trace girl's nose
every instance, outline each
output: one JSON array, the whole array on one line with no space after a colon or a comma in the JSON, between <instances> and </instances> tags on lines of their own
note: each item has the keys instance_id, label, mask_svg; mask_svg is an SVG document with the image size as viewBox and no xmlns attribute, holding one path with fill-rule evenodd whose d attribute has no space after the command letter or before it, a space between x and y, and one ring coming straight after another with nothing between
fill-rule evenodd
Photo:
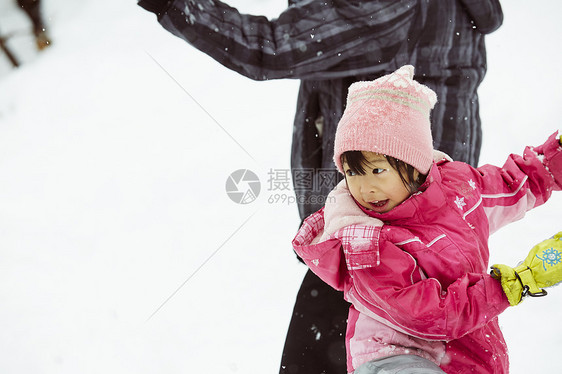
<instances>
[{"instance_id":1,"label":"girl's nose","mask_svg":"<svg viewBox=\"0 0 562 374\"><path fill-rule=\"evenodd\" d=\"M376 191L376 187L368 180L366 180L361 183L361 192L364 194L368 194L373 193Z\"/></svg>"}]
</instances>

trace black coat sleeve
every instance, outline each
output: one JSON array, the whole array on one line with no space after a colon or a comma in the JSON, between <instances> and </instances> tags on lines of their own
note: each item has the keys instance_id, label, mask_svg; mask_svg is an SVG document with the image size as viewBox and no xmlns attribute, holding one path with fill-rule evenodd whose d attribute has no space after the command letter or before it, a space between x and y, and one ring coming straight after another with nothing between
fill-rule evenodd
<instances>
[{"instance_id":1,"label":"black coat sleeve","mask_svg":"<svg viewBox=\"0 0 562 374\"><path fill-rule=\"evenodd\" d=\"M309 79L317 78L324 79L344 77L392 60L396 53L408 38L416 12L417 0L383 1L303 0L289 7L275 19L269 21L266 17L242 14L237 9L217 0L186 0L160 1L156 0L151 9L160 14L158 20L164 28L213 58L230 69L255 80L286 78ZM139 5L146 6L146 0ZM159 9L159 5L164 5L164 9Z\"/></svg>"},{"instance_id":2,"label":"black coat sleeve","mask_svg":"<svg viewBox=\"0 0 562 374\"><path fill-rule=\"evenodd\" d=\"M483 34L488 34L498 29L503 24L503 13L500 2L497 0L462 0L460 1L473 21L478 31Z\"/></svg>"},{"instance_id":3,"label":"black coat sleeve","mask_svg":"<svg viewBox=\"0 0 562 374\"><path fill-rule=\"evenodd\" d=\"M169 2L171 1L167 0L140 0L139 2L138 0L138 5L151 12L157 14L155 15L160 16L167 7Z\"/></svg>"}]
</instances>

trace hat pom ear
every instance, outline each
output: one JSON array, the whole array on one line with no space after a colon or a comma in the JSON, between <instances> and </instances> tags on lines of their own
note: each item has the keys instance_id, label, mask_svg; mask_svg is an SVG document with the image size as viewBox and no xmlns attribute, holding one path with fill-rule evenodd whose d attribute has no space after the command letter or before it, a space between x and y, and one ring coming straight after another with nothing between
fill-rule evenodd
<instances>
[{"instance_id":1,"label":"hat pom ear","mask_svg":"<svg viewBox=\"0 0 562 374\"><path fill-rule=\"evenodd\" d=\"M422 91L425 95L428 100L428 101L432 110L437 102L437 97L436 93L432 90L425 86L422 86Z\"/></svg>"},{"instance_id":2,"label":"hat pom ear","mask_svg":"<svg viewBox=\"0 0 562 374\"><path fill-rule=\"evenodd\" d=\"M428 101L429 106L432 110L437 101L437 97L435 92L424 85L420 84L413 79L415 70L414 66L410 65L404 65L390 76L394 75L395 78L390 80L395 80L394 85L399 87L402 82L402 86L407 85L415 87L416 91L420 92L420 89ZM407 81L406 83L400 79L401 78Z\"/></svg>"},{"instance_id":3,"label":"hat pom ear","mask_svg":"<svg viewBox=\"0 0 562 374\"><path fill-rule=\"evenodd\" d=\"M414 70L415 70L414 66L410 65L404 65L395 72L395 74L398 74L402 76L410 81L412 81L414 76Z\"/></svg>"}]
</instances>

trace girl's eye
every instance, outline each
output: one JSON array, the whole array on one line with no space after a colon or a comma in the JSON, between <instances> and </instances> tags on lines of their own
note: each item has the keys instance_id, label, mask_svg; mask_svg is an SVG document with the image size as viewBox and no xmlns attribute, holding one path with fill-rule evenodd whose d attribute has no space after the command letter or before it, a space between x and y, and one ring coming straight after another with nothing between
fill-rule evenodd
<instances>
[{"instance_id":1,"label":"girl's eye","mask_svg":"<svg viewBox=\"0 0 562 374\"><path fill-rule=\"evenodd\" d=\"M357 174L351 170L347 170L346 173L347 176L354 176Z\"/></svg>"},{"instance_id":2,"label":"girl's eye","mask_svg":"<svg viewBox=\"0 0 562 374\"><path fill-rule=\"evenodd\" d=\"M385 169L380 168L376 168L374 169L373 170L373 174L380 174L384 172L385 171L387 170Z\"/></svg>"}]
</instances>

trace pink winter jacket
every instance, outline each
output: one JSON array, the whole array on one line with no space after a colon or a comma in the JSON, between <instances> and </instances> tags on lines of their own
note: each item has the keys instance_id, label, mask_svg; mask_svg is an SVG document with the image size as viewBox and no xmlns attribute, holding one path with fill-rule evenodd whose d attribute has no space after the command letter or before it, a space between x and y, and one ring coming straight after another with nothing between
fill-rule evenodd
<instances>
[{"instance_id":1,"label":"pink winter jacket","mask_svg":"<svg viewBox=\"0 0 562 374\"><path fill-rule=\"evenodd\" d=\"M331 193L324 208L308 217L292 242L295 250L316 274L335 289L343 291L345 299L351 303L346 338L348 371L352 372L363 363L378 358L400 354L415 354L435 362L447 373L508 373L507 349L496 317L509 306L499 282L488 276L488 236L500 227L523 217L526 211L544 203L554 190L562 190L562 149L554 135L542 147L526 148L523 157L512 154L502 168L486 165L476 169L464 163L444 161L435 162L421 190L388 213L379 214L360 208L352 198L343 181Z\"/></svg>"}]
</instances>

